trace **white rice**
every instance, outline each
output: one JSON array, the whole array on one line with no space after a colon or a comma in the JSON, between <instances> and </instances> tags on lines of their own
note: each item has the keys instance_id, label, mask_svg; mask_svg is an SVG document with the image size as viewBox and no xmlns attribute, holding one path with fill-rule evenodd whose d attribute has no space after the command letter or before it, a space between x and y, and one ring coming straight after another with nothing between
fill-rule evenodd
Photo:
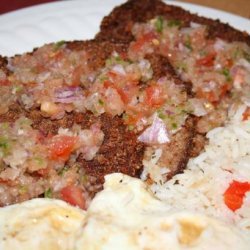
<instances>
[{"instance_id":1,"label":"white rice","mask_svg":"<svg viewBox=\"0 0 250 250\"><path fill-rule=\"evenodd\" d=\"M158 183L151 184L151 189L159 199L164 201L173 207L174 210L183 210L200 213L222 220L227 223L233 224L243 231L241 232L250 236L250 192L247 192L242 207L234 212L229 209L225 204L223 194L233 180L244 182L250 182L250 121L241 121L245 108L241 107L237 111L231 112L232 117L229 123L224 127L215 128L207 134L209 142L204 151L197 157L190 160L186 169L183 174L179 174L166 183L162 184Z\"/></svg>"}]
</instances>

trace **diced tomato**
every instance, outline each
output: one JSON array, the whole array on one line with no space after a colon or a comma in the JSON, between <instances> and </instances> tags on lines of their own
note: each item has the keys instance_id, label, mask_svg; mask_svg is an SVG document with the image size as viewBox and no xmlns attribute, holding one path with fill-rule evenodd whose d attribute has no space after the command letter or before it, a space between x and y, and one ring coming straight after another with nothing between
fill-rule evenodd
<instances>
[{"instance_id":1,"label":"diced tomato","mask_svg":"<svg viewBox=\"0 0 250 250\"><path fill-rule=\"evenodd\" d=\"M211 53L209 54L204 57L197 60L196 63L197 66L203 66L210 67L214 65L214 62L216 55L215 53Z\"/></svg>"},{"instance_id":2,"label":"diced tomato","mask_svg":"<svg viewBox=\"0 0 250 250\"><path fill-rule=\"evenodd\" d=\"M39 176L47 176L49 173L50 169L48 166L47 168L39 169L37 172Z\"/></svg>"},{"instance_id":3,"label":"diced tomato","mask_svg":"<svg viewBox=\"0 0 250 250\"><path fill-rule=\"evenodd\" d=\"M219 96L214 92L216 91L203 91L203 89L199 88L196 93L197 95L197 97L206 99L207 100L212 103L214 103L218 101L219 100Z\"/></svg>"},{"instance_id":4,"label":"diced tomato","mask_svg":"<svg viewBox=\"0 0 250 250\"><path fill-rule=\"evenodd\" d=\"M146 90L146 104L152 107L157 107L161 106L164 102L165 101L163 97L163 92L161 87L156 85L154 86L149 86Z\"/></svg>"},{"instance_id":5,"label":"diced tomato","mask_svg":"<svg viewBox=\"0 0 250 250\"><path fill-rule=\"evenodd\" d=\"M137 114L133 115L129 115L125 122L125 124L130 125L134 125L142 118L142 114Z\"/></svg>"},{"instance_id":6,"label":"diced tomato","mask_svg":"<svg viewBox=\"0 0 250 250\"><path fill-rule=\"evenodd\" d=\"M246 192L250 191L250 183L246 182L243 182L233 181L229 186L227 190L225 191L224 196L224 201L228 208L232 210L232 211L236 211L237 209L241 208L242 204L243 204L243 200L245 196Z\"/></svg>"},{"instance_id":7,"label":"diced tomato","mask_svg":"<svg viewBox=\"0 0 250 250\"><path fill-rule=\"evenodd\" d=\"M0 86L8 86L12 83L7 79L3 79L5 80L0 80Z\"/></svg>"},{"instance_id":8,"label":"diced tomato","mask_svg":"<svg viewBox=\"0 0 250 250\"><path fill-rule=\"evenodd\" d=\"M86 209L86 203L83 192L80 187L74 186L75 185L70 185L63 188L60 193L61 193L61 198L68 203L74 206L77 206L82 209Z\"/></svg>"},{"instance_id":9,"label":"diced tomato","mask_svg":"<svg viewBox=\"0 0 250 250\"><path fill-rule=\"evenodd\" d=\"M79 66L75 68L72 75L72 84L70 85L75 86L79 86L80 84L80 80L82 75L83 69L81 66Z\"/></svg>"},{"instance_id":10,"label":"diced tomato","mask_svg":"<svg viewBox=\"0 0 250 250\"><path fill-rule=\"evenodd\" d=\"M0 179L0 184L1 184L9 186L16 186L16 181L14 180L7 179L5 180L1 178Z\"/></svg>"},{"instance_id":11,"label":"diced tomato","mask_svg":"<svg viewBox=\"0 0 250 250\"><path fill-rule=\"evenodd\" d=\"M127 84L129 85L122 87L124 88L120 88L116 86L115 85L115 84L109 81L104 81L104 87L106 88L110 88L108 87L115 89L120 96L124 104L130 103L129 102L134 95L138 92L138 87L133 84Z\"/></svg>"},{"instance_id":12,"label":"diced tomato","mask_svg":"<svg viewBox=\"0 0 250 250\"><path fill-rule=\"evenodd\" d=\"M247 107L245 111L242 116L242 120L244 121L250 119L250 107Z\"/></svg>"},{"instance_id":13,"label":"diced tomato","mask_svg":"<svg viewBox=\"0 0 250 250\"><path fill-rule=\"evenodd\" d=\"M61 159L65 161L68 160L69 157L74 148L75 145L77 141L77 138L73 136L61 135L55 135L51 140L49 146L50 158L54 160L56 160Z\"/></svg>"},{"instance_id":14,"label":"diced tomato","mask_svg":"<svg viewBox=\"0 0 250 250\"><path fill-rule=\"evenodd\" d=\"M220 97L223 97L230 89L231 91L232 86L230 84L226 83L227 84L222 85L220 91L221 89Z\"/></svg>"},{"instance_id":15,"label":"diced tomato","mask_svg":"<svg viewBox=\"0 0 250 250\"><path fill-rule=\"evenodd\" d=\"M147 33L138 39L133 43L131 44L131 48L133 51L137 51L141 50L141 49L144 45L145 44L150 42L154 39L156 38L156 34L155 34L152 32L148 33Z\"/></svg>"}]
</instances>

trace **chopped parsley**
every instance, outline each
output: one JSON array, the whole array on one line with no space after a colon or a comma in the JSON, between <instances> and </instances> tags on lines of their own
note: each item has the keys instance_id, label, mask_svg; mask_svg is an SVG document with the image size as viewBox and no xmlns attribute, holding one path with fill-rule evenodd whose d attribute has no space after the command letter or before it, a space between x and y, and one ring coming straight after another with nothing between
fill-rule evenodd
<instances>
[{"instance_id":1,"label":"chopped parsley","mask_svg":"<svg viewBox=\"0 0 250 250\"><path fill-rule=\"evenodd\" d=\"M179 62L176 66L177 69L186 73L188 71L188 67L187 64L183 62Z\"/></svg>"},{"instance_id":2,"label":"chopped parsley","mask_svg":"<svg viewBox=\"0 0 250 250\"><path fill-rule=\"evenodd\" d=\"M104 101L100 99L99 98L98 102L102 107L104 105Z\"/></svg>"},{"instance_id":3,"label":"chopped parsley","mask_svg":"<svg viewBox=\"0 0 250 250\"><path fill-rule=\"evenodd\" d=\"M157 18L155 22L155 26L156 30L158 33L162 33L163 29L163 20L162 16L161 16L157 17Z\"/></svg>"},{"instance_id":4,"label":"chopped parsley","mask_svg":"<svg viewBox=\"0 0 250 250\"><path fill-rule=\"evenodd\" d=\"M10 146L8 138L2 136L1 138L0 136L0 149L3 153L3 155L9 154L8 153L10 148Z\"/></svg>"},{"instance_id":5,"label":"chopped parsley","mask_svg":"<svg viewBox=\"0 0 250 250\"><path fill-rule=\"evenodd\" d=\"M24 185L20 185L19 189L19 193L22 194L23 194L27 193L28 189L28 187Z\"/></svg>"},{"instance_id":6,"label":"chopped parsley","mask_svg":"<svg viewBox=\"0 0 250 250\"><path fill-rule=\"evenodd\" d=\"M191 39L189 35L184 43L184 46L190 50L191 52L193 49L191 43Z\"/></svg>"},{"instance_id":7,"label":"chopped parsley","mask_svg":"<svg viewBox=\"0 0 250 250\"><path fill-rule=\"evenodd\" d=\"M167 24L169 28L170 27L177 27L181 26L182 22L180 20L176 20L172 19L174 20L169 20Z\"/></svg>"},{"instance_id":8,"label":"chopped parsley","mask_svg":"<svg viewBox=\"0 0 250 250\"><path fill-rule=\"evenodd\" d=\"M66 166L64 167L58 171L58 175L61 176L63 176L68 170L69 169L68 166Z\"/></svg>"},{"instance_id":9,"label":"chopped parsley","mask_svg":"<svg viewBox=\"0 0 250 250\"><path fill-rule=\"evenodd\" d=\"M230 75L230 73L229 69L225 68L220 72L225 76L225 77L227 81L231 81L232 79Z\"/></svg>"},{"instance_id":10,"label":"chopped parsley","mask_svg":"<svg viewBox=\"0 0 250 250\"><path fill-rule=\"evenodd\" d=\"M250 54L246 53L248 52L243 52L243 55L246 60L250 63Z\"/></svg>"},{"instance_id":11,"label":"chopped parsley","mask_svg":"<svg viewBox=\"0 0 250 250\"><path fill-rule=\"evenodd\" d=\"M123 113L122 118L123 120L127 120L128 119L128 115L125 113Z\"/></svg>"},{"instance_id":12,"label":"chopped parsley","mask_svg":"<svg viewBox=\"0 0 250 250\"><path fill-rule=\"evenodd\" d=\"M123 60L119 55L114 55L116 56L113 56L107 59L106 62L106 66L110 66L111 65L116 64L127 65L125 64L130 63L128 62Z\"/></svg>"},{"instance_id":13,"label":"chopped parsley","mask_svg":"<svg viewBox=\"0 0 250 250\"><path fill-rule=\"evenodd\" d=\"M172 129L177 129L178 126L177 123L172 123Z\"/></svg>"},{"instance_id":14,"label":"chopped parsley","mask_svg":"<svg viewBox=\"0 0 250 250\"><path fill-rule=\"evenodd\" d=\"M63 40L56 42L53 47L53 50L56 51L60 48L65 44L65 41Z\"/></svg>"},{"instance_id":15,"label":"chopped parsley","mask_svg":"<svg viewBox=\"0 0 250 250\"><path fill-rule=\"evenodd\" d=\"M47 198L52 198L52 191L50 187L49 189L47 189L44 193L44 197Z\"/></svg>"},{"instance_id":16,"label":"chopped parsley","mask_svg":"<svg viewBox=\"0 0 250 250\"><path fill-rule=\"evenodd\" d=\"M128 128L129 132L130 131L134 130L134 126L133 125L129 125Z\"/></svg>"},{"instance_id":17,"label":"chopped parsley","mask_svg":"<svg viewBox=\"0 0 250 250\"><path fill-rule=\"evenodd\" d=\"M163 113L163 111L162 110L158 110L157 113L159 118L163 120L165 120L167 117L167 115Z\"/></svg>"},{"instance_id":18,"label":"chopped parsley","mask_svg":"<svg viewBox=\"0 0 250 250\"><path fill-rule=\"evenodd\" d=\"M99 77L100 82L102 83L107 80L110 79L105 75L103 75Z\"/></svg>"},{"instance_id":19,"label":"chopped parsley","mask_svg":"<svg viewBox=\"0 0 250 250\"><path fill-rule=\"evenodd\" d=\"M44 161L42 157L35 157L34 160L38 165L43 165L44 163Z\"/></svg>"}]
</instances>

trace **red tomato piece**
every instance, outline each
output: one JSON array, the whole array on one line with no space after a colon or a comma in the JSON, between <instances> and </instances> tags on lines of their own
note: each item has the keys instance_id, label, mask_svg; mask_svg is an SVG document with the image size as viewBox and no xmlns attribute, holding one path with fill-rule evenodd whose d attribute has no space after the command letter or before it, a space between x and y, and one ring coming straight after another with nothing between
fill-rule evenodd
<instances>
[{"instance_id":1,"label":"red tomato piece","mask_svg":"<svg viewBox=\"0 0 250 250\"><path fill-rule=\"evenodd\" d=\"M64 187L61 191L61 198L68 203L74 206L77 206L82 209L86 209L86 204L83 192L80 187L74 186L75 185L71 185Z\"/></svg>"},{"instance_id":2,"label":"red tomato piece","mask_svg":"<svg viewBox=\"0 0 250 250\"><path fill-rule=\"evenodd\" d=\"M142 47L147 43L153 42L151 41L156 38L156 35L155 34L151 32L152 33L147 33L141 37L139 38L133 43L131 45L132 50L137 51L141 50Z\"/></svg>"},{"instance_id":3,"label":"red tomato piece","mask_svg":"<svg viewBox=\"0 0 250 250\"><path fill-rule=\"evenodd\" d=\"M125 86L124 88L120 88L116 86L112 83L109 81L104 81L104 87L106 88L110 88L108 87L115 89L120 96L120 97L124 104L127 104L138 91L138 87L133 85L133 84Z\"/></svg>"},{"instance_id":4,"label":"red tomato piece","mask_svg":"<svg viewBox=\"0 0 250 250\"><path fill-rule=\"evenodd\" d=\"M221 85L221 90L220 88L221 92L220 97L223 97L230 89L231 91L232 86L229 84L225 83L222 87Z\"/></svg>"},{"instance_id":5,"label":"red tomato piece","mask_svg":"<svg viewBox=\"0 0 250 250\"><path fill-rule=\"evenodd\" d=\"M12 83L7 79L2 80L0 82L0 86L8 86Z\"/></svg>"},{"instance_id":6,"label":"red tomato piece","mask_svg":"<svg viewBox=\"0 0 250 250\"><path fill-rule=\"evenodd\" d=\"M228 208L232 210L232 211L236 211L237 209L241 208L242 204L243 204L243 200L245 196L246 192L250 191L250 183L246 182L243 182L233 181L229 186L227 190L225 191L224 196L224 201Z\"/></svg>"},{"instance_id":7,"label":"red tomato piece","mask_svg":"<svg viewBox=\"0 0 250 250\"><path fill-rule=\"evenodd\" d=\"M250 107L247 107L245 111L242 116L243 116L242 119L244 121L249 119L250 117Z\"/></svg>"},{"instance_id":8,"label":"red tomato piece","mask_svg":"<svg viewBox=\"0 0 250 250\"><path fill-rule=\"evenodd\" d=\"M210 67L214 65L214 62L216 54L215 53L211 53L209 54L204 57L197 60L196 63L197 66L203 66Z\"/></svg>"},{"instance_id":9,"label":"red tomato piece","mask_svg":"<svg viewBox=\"0 0 250 250\"><path fill-rule=\"evenodd\" d=\"M149 86L146 90L146 104L147 104L152 107L157 107L161 106L164 102L165 101L163 97L163 92L161 87L156 85L154 86Z\"/></svg>"},{"instance_id":10,"label":"red tomato piece","mask_svg":"<svg viewBox=\"0 0 250 250\"><path fill-rule=\"evenodd\" d=\"M202 91L204 90L200 88L200 89L197 90L197 95L199 98L203 98L207 100L212 103L214 103L218 101L219 100L219 96L214 92L216 91Z\"/></svg>"},{"instance_id":11,"label":"red tomato piece","mask_svg":"<svg viewBox=\"0 0 250 250\"><path fill-rule=\"evenodd\" d=\"M50 168L48 167L46 168L40 169L37 171L38 175L43 176L47 176L49 174Z\"/></svg>"},{"instance_id":12,"label":"red tomato piece","mask_svg":"<svg viewBox=\"0 0 250 250\"><path fill-rule=\"evenodd\" d=\"M73 136L61 135L55 135L51 140L49 146L50 158L54 160L56 160L61 159L65 161L68 160L69 157L74 148L75 145L77 141L77 138Z\"/></svg>"}]
</instances>

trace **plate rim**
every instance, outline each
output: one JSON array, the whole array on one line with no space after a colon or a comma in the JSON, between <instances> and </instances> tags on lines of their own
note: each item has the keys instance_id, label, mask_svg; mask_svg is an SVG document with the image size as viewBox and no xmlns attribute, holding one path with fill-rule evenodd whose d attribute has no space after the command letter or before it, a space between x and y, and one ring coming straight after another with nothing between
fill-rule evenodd
<instances>
[{"instance_id":1,"label":"plate rim","mask_svg":"<svg viewBox=\"0 0 250 250\"><path fill-rule=\"evenodd\" d=\"M20 28L26 25L32 25L33 28L39 28L39 23L52 17L59 18L69 15L73 12L79 14L81 9L84 17L84 13L88 14L90 10L98 16L100 20L112 10L116 6L126 2L126 0L105 0L105 5L102 5L96 9L95 7L99 0L68 0L64 1L57 1L49 3L45 3L27 7L0 15L0 33L3 41L8 35L8 39L14 38ZM245 18L228 12L197 4L187 3L171 0L162 0L167 4L181 7L192 13L210 18L217 21L219 16L222 23L227 23L238 30L245 31L250 35L250 19ZM19 45L14 42L16 46L15 49L9 48L8 50L8 44L0 45L1 54L5 56L12 56L18 53L23 53L28 50L21 45L19 50ZM99 30L97 30L89 35L87 31L85 37L84 32L84 27L83 32L79 33L82 40L94 38L94 34ZM41 41L40 45L37 45L37 41L34 45L32 43L24 47L29 47L29 50L48 42ZM79 40L79 37L74 37L72 34L72 39ZM56 35L61 32L55 30L55 35ZM51 42L55 42L55 39L51 38ZM98 27L100 27L100 23L98 23ZM67 36L64 40L68 40ZM24 43L26 41L20 41Z\"/></svg>"}]
</instances>

